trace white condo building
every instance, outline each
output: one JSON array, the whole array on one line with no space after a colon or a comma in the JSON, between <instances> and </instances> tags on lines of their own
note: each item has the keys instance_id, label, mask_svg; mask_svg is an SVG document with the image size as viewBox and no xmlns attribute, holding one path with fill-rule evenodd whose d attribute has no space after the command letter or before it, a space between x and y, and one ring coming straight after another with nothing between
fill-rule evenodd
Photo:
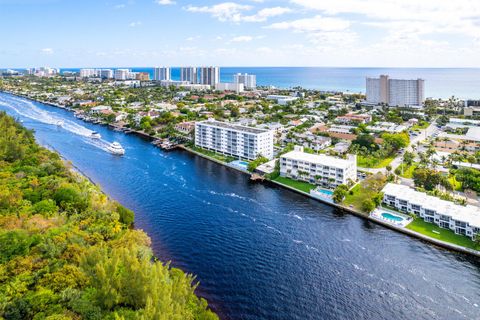
<instances>
[{"instance_id":1,"label":"white condo building","mask_svg":"<svg viewBox=\"0 0 480 320\"><path fill-rule=\"evenodd\" d=\"M79 73L81 78L84 78L93 77L97 75L97 71L94 69L80 69L80 73Z\"/></svg>"},{"instance_id":2,"label":"white condo building","mask_svg":"<svg viewBox=\"0 0 480 320\"><path fill-rule=\"evenodd\" d=\"M244 84L242 83L217 83L215 87L216 90L223 91L233 91L237 93L240 93L244 91Z\"/></svg>"},{"instance_id":3,"label":"white condo building","mask_svg":"<svg viewBox=\"0 0 480 320\"><path fill-rule=\"evenodd\" d=\"M368 103L380 104L383 103L392 106L421 106L425 100L424 80L422 79L407 80L401 79L390 79L388 75L382 75L378 78L366 78L366 95Z\"/></svg>"},{"instance_id":4,"label":"white condo building","mask_svg":"<svg viewBox=\"0 0 480 320\"><path fill-rule=\"evenodd\" d=\"M256 159L260 155L269 159L273 159L273 131L255 128L217 121L211 119L206 121L196 122L195 127L195 145L202 148L212 150L227 155L243 159L252 160Z\"/></svg>"},{"instance_id":5,"label":"white condo building","mask_svg":"<svg viewBox=\"0 0 480 320\"><path fill-rule=\"evenodd\" d=\"M301 180L330 188L334 188L341 184L349 185L350 180L354 183L357 179L357 168L356 155L348 155L346 159L320 154L315 154L305 153L303 147L299 146L295 146L294 150L280 156L280 175L286 177L298 180Z\"/></svg>"},{"instance_id":6,"label":"white condo building","mask_svg":"<svg viewBox=\"0 0 480 320\"><path fill-rule=\"evenodd\" d=\"M246 89L255 89L256 87L256 75L249 74L245 73L244 74L238 73L233 76L234 78L234 83L242 83Z\"/></svg>"},{"instance_id":7,"label":"white condo building","mask_svg":"<svg viewBox=\"0 0 480 320\"><path fill-rule=\"evenodd\" d=\"M154 76L153 80L158 81L167 80L171 80L171 71L169 67L155 67L154 70Z\"/></svg>"},{"instance_id":8,"label":"white condo building","mask_svg":"<svg viewBox=\"0 0 480 320\"><path fill-rule=\"evenodd\" d=\"M187 81L191 84L197 84L198 82L198 77L197 68L195 67L182 67L180 70L180 80L183 81Z\"/></svg>"},{"instance_id":9,"label":"white condo building","mask_svg":"<svg viewBox=\"0 0 480 320\"><path fill-rule=\"evenodd\" d=\"M114 77L114 73L113 70L109 69L101 69L99 73L100 77L103 79L112 79Z\"/></svg>"},{"instance_id":10,"label":"white condo building","mask_svg":"<svg viewBox=\"0 0 480 320\"><path fill-rule=\"evenodd\" d=\"M383 201L386 204L404 212L413 213L422 218L425 222L434 223L440 227L452 230L457 234L469 236L474 239L475 235L480 234L480 208L470 205L464 206L455 204L455 203L437 198L415 190L407 186L389 183L382 190L384 194Z\"/></svg>"},{"instance_id":11,"label":"white condo building","mask_svg":"<svg viewBox=\"0 0 480 320\"><path fill-rule=\"evenodd\" d=\"M220 81L220 71L219 67L201 67L200 70L200 83L205 85L209 85L213 87L215 87Z\"/></svg>"},{"instance_id":12,"label":"white condo building","mask_svg":"<svg viewBox=\"0 0 480 320\"><path fill-rule=\"evenodd\" d=\"M128 80L131 76L131 71L128 69L116 69L114 72L114 76L115 80Z\"/></svg>"}]
</instances>

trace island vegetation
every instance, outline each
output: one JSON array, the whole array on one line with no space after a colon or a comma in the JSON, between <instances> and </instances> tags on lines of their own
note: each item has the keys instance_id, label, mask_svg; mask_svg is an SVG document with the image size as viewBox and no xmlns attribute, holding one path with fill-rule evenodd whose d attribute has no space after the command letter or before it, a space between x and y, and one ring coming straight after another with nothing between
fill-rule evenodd
<instances>
[{"instance_id":1,"label":"island vegetation","mask_svg":"<svg viewBox=\"0 0 480 320\"><path fill-rule=\"evenodd\" d=\"M150 247L150 239L143 231L132 229L133 212L111 200L94 185L76 172L56 154L36 144L33 133L4 113L0 114L0 319L160 319L218 319L209 309L206 301L196 296L195 291L198 284L193 276L156 259Z\"/></svg>"}]
</instances>

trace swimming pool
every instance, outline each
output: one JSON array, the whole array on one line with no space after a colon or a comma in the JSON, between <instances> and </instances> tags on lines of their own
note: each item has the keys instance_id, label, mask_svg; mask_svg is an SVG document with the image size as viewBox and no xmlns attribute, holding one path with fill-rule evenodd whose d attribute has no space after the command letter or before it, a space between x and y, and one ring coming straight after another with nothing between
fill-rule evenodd
<instances>
[{"instance_id":1,"label":"swimming pool","mask_svg":"<svg viewBox=\"0 0 480 320\"><path fill-rule=\"evenodd\" d=\"M317 189L318 192L323 194L327 196L331 196L333 195L333 191L324 189Z\"/></svg>"},{"instance_id":2,"label":"swimming pool","mask_svg":"<svg viewBox=\"0 0 480 320\"><path fill-rule=\"evenodd\" d=\"M248 166L248 162L240 160L235 160L231 162L230 161L230 165L232 165L238 168L245 170L247 170Z\"/></svg>"},{"instance_id":3,"label":"swimming pool","mask_svg":"<svg viewBox=\"0 0 480 320\"><path fill-rule=\"evenodd\" d=\"M396 222L400 222L405 220L404 218L390 213L384 212L380 215L384 218L388 220L390 220Z\"/></svg>"}]
</instances>

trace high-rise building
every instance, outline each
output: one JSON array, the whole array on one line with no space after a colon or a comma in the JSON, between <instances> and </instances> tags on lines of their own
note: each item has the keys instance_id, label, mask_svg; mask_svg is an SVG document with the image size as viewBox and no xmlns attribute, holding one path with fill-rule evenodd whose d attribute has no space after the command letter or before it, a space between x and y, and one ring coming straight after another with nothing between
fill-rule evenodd
<instances>
[{"instance_id":1,"label":"high-rise building","mask_svg":"<svg viewBox=\"0 0 480 320\"><path fill-rule=\"evenodd\" d=\"M234 78L234 83L242 83L246 89L255 89L256 87L256 75L249 74L245 73L244 74L238 73L233 76Z\"/></svg>"},{"instance_id":2,"label":"high-rise building","mask_svg":"<svg viewBox=\"0 0 480 320\"><path fill-rule=\"evenodd\" d=\"M100 77L103 79L112 79L114 76L113 70L109 69L101 69L99 72Z\"/></svg>"},{"instance_id":3,"label":"high-rise building","mask_svg":"<svg viewBox=\"0 0 480 320\"><path fill-rule=\"evenodd\" d=\"M378 104L387 104L391 106L417 106L422 105L425 100L424 85L424 80L422 79L411 80L397 79L390 79L388 75L382 75L378 78L366 78L366 90L367 102Z\"/></svg>"},{"instance_id":4,"label":"high-rise building","mask_svg":"<svg viewBox=\"0 0 480 320\"><path fill-rule=\"evenodd\" d=\"M147 72L140 72L136 73L136 80L145 81L149 81L150 79L150 74Z\"/></svg>"},{"instance_id":5,"label":"high-rise building","mask_svg":"<svg viewBox=\"0 0 480 320\"><path fill-rule=\"evenodd\" d=\"M97 73L95 69L80 69L80 77L82 78L86 78L93 77L97 75Z\"/></svg>"},{"instance_id":6,"label":"high-rise building","mask_svg":"<svg viewBox=\"0 0 480 320\"><path fill-rule=\"evenodd\" d=\"M171 80L171 72L169 67L155 67L154 70L154 80L157 81L167 80Z\"/></svg>"},{"instance_id":7,"label":"high-rise building","mask_svg":"<svg viewBox=\"0 0 480 320\"><path fill-rule=\"evenodd\" d=\"M200 70L200 83L205 85L209 85L213 87L220 82L220 71L219 67L215 67L211 66L212 67L201 67Z\"/></svg>"},{"instance_id":8,"label":"high-rise building","mask_svg":"<svg viewBox=\"0 0 480 320\"><path fill-rule=\"evenodd\" d=\"M195 67L182 67L180 70L180 80L183 81L187 81L192 84L197 84L198 82L198 77L197 68Z\"/></svg>"},{"instance_id":9,"label":"high-rise building","mask_svg":"<svg viewBox=\"0 0 480 320\"><path fill-rule=\"evenodd\" d=\"M115 80L125 80L129 79L131 75L131 71L128 69L116 69L114 72L114 76Z\"/></svg>"},{"instance_id":10,"label":"high-rise building","mask_svg":"<svg viewBox=\"0 0 480 320\"><path fill-rule=\"evenodd\" d=\"M215 151L227 155L244 159L253 160L261 155L269 159L273 159L273 131L263 129L255 128L229 123L212 120L196 122L195 127L195 145L199 147Z\"/></svg>"}]
</instances>

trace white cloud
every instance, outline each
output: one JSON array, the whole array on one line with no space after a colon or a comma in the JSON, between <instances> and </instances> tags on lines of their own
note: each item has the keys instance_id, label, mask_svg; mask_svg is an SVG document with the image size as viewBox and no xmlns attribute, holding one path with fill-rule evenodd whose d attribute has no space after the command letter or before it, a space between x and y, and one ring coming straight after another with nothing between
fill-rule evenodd
<instances>
[{"instance_id":1,"label":"white cloud","mask_svg":"<svg viewBox=\"0 0 480 320\"><path fill-rule=\"evenodd\" d=\"M291 0L290 2L304 7L308 9L320 11L327 15L353 14L363 16L363 20L368 19L368 24L381 28L389 29L402 28L407 27L406 32L414 32L418 34L459 34L472 37L476 37L480 32L480 25L476 19L480 14L480 1L474 0L457 0L453 1L447 0L373 0L365 1L349 0L335 1L335 2L323 0Z\"/></svg>"},{"instance_id":2,"label":"white cloud","mask_svg":"<svg viewBox=\"0 0 480 320\"><path fill-rule=\"evenodd\" d=\"M143 24L142 23L141 21L135 21L137 22L133 22L129 23L129 27L137 27Z\"/></svg>"},{"instance_id":3,"label":"white cloud","mask_svg":"<svg viewBox=\"0 0 480 320\"><path fill-rule=\"evenodd\" d=\"M119 5L115 5L114 8L117 9L122 9L126 7L126 5L124 4L117 4Z\"/></svg>"},{"instance_id":4,"label":"white cloud","mask_svg":"<svg viewBox=\"0 0 480 320\"><path fill-rule=\"evenodd\" d=\"M185 9L190 12L203 13L209 13L212 17L216 18L220 21L224 22L228 21L233 22L262 22L272 17L279 16L291 12L291 9L283 7L274 7L261 9L257 13L250 15L244 15L245 12L253 9L253 6L249 5L240 4L232 2L225 2L210 6L203 6L201 7L188 5Z\"/></svg>"},{"instance_id":5,"label":"white cloud","mask_svg":"<svg viewBox=\"0 0 480 320\"><path fill-rule=\"evenodd\" d=\"M234 42L249 42L253 40L253 37L251 36L239 36L232 38L231 41Z\"/></svg>"},{"instance_id":6,"label":"white cloud","mask_svg":"<svg viewBox=\"0 0 480 320\"><path fill-rule=\"evenodd\" d=\"M266 8L262 9L255 14L254 15L246 16L242 17L242 20L248 22L262 22L272 17L283 15L292 11L290 8L282 7L273 7L271 8Z\"/></svg>"},{"instance_id":7,"label":"white cloud","mask_svg":"<svg viewBox=\"0 0 480 320\"><path fill-rule=\"evenodd\" d=\"M230 21L237 22L241 21L242 16L241 12L252 9L252 6L248 5L243 5L231 2L226 2L210 6L206 6L200 7L188 5L185 9L190 12L203 13L211 13L212 17L216 18L220 21Z\"/></svg>"},{"instance_id":8,"label":"white cloud","mask_svg":"<svg viewBox=\"0 0 480 320\"><path fill-rule=\"evenodd\" d=\"M41 52L44 54L50 55L54 53L54 50L51 48L45 48L41 49Z\"/></svg>"},{"instance_id":9,"label":"white cloud","mask_svg":"<svg viewBox=\"0 0 480 320\"><path fill-rule=\"evenodd\" d=\"M298 32L326 31L336 31L345 30L350 27L350 21L338 18L324 17L318 15L312 18L299 19L291 21L287 21L271 24L265 28L285 30L289 29Z\"/></svg>"},{"instance_id":10,"label":"white cloud","mask_svg":"<svg viewBox=\"0 0 480 320\"><path fill-rule=\"evenodd\" d=\"M176 4L176 1L168 0L157 0L154 2L160 5L172 5Z\"/></svg>"}]
</instances>

